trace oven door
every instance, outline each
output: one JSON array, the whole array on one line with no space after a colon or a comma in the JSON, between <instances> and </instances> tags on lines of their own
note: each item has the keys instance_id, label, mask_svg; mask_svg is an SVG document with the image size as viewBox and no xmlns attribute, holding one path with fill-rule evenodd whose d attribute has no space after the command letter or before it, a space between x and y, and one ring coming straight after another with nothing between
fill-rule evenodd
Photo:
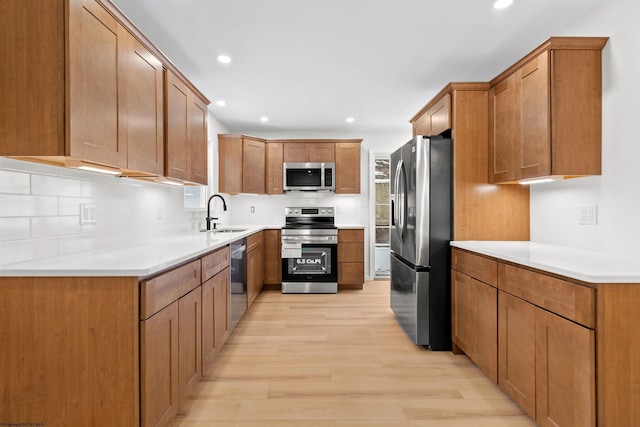
<instances>
[{"instance_id":1,"label":"oven door","mask_svg":"<svg viewBox=\"0 0 640 427\"><path fill-rule=\"evenodd\" d=\"M300 253L295 256L287 258L282 257L282 293L333 293L337 292L337 243L300 243Z\"/></svg>"}]
</instances>

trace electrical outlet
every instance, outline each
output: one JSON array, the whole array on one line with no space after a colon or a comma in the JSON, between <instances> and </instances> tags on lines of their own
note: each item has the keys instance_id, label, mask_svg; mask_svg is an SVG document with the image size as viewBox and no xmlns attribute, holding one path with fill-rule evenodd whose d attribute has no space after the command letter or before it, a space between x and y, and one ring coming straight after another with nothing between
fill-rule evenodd
<instances>
[{"instance_id":1,"label":"electrical outlet","mask_svg":"<svg viewBox=\"0 0 640 427\"><path fill-rule=\"evenodd\" d=\"M96 224L96 203L80 203L80 225L91 224Z\"/></svg>"},{"instance_id":2,"label":"electrical outlet","mask_svg":"<svg viewBox=\"0 0 640 427\"><path fill-rule=\"evenodd\" d=\"M161 206L157 206L156 209L156 219L159 220L163 220L164 216L163 208Z\"/></svg>"},{"instance_id":3,"label":"electrical outlet","mask_svg":"<svg viewBox=\"0 0 640 427\"><path fill-rule=\"evenodd\" d=\"M255 206L250 206L250 211L251 213L255 213Z\"/></svg>"},{"instance_id":4,"label":"electrical outlet","mask_svg":"<svg viewBox=\"0 0 640 427\"><path fill-rule=\"evenodd\" d=\"M578 224L581 225L597 225L597 205L579 205L578 208L579 213Z\"/></svg>"}]
</instances>

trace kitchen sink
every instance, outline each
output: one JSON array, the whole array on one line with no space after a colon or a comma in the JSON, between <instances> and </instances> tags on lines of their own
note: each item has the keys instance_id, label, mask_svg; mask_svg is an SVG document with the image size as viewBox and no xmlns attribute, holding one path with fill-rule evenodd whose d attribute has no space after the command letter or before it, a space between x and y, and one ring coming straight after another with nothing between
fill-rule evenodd
<instances>
[{"instance_id":1,"label":"kitchen sink","mask_svg":"<svg viewBox=\"0 0 640 427\"><path fill-rule=\"evenodd\" d=\"M245 228L218 228L220 229L205 230L201 230L201 232L220 233L227 233L240 232L244 232L248 230Z\"/></svg>"}]
</instances>

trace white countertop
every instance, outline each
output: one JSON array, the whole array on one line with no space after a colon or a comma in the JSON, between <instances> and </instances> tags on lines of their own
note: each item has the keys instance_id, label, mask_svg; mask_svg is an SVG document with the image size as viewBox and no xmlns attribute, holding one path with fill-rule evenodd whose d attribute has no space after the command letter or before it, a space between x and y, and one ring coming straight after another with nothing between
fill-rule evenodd
<instances>
[{"instance_id":1,"label":"white countertop","mask_svg":"<svg viewBox=\"0 0 640 427\"><path fill-rule=\"evenodd\" d=\"M202 232L195 231L169 235L142 241L137 245L120 248L90 251L11 264L0 265L0 277L37 277L52 276L121 277L125 276L138 277L148 276L202 255L224 246L236 240L265 229L279 227L231 226L229 228L246 230L241 232L218 233Z\"/></svg>"},{"instance_id":2,"label":"white countertop","mask_svg":"<svg viewBox=\"0 0 640 427\"><path fill-rule=\"evenodd\" d=\"M574 248L548 244L525 241L452 241L451 246L471 251L492 257L590 283L640 283L640 258Z\"/></svg>"}]
</instances>

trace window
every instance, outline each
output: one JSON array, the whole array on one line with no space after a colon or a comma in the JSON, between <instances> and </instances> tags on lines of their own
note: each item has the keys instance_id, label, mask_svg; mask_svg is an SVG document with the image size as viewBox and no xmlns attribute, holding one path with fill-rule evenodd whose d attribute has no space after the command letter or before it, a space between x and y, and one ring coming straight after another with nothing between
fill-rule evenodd
<instances>
[{"instance_id":1,"label":"window","mask_svg":"<svg viewBox=\"0 0 640 427\"><path fill-rule=\"evenodd\" d=\"M375 275L378 277L384 277L388 276L390 271L389 261L389 243L390 209L389 196L390 176L389 172L390 162L389 155L376 155L374 160L375 164L374 171L375 211Z\"/></svg>"}]
</instances>

